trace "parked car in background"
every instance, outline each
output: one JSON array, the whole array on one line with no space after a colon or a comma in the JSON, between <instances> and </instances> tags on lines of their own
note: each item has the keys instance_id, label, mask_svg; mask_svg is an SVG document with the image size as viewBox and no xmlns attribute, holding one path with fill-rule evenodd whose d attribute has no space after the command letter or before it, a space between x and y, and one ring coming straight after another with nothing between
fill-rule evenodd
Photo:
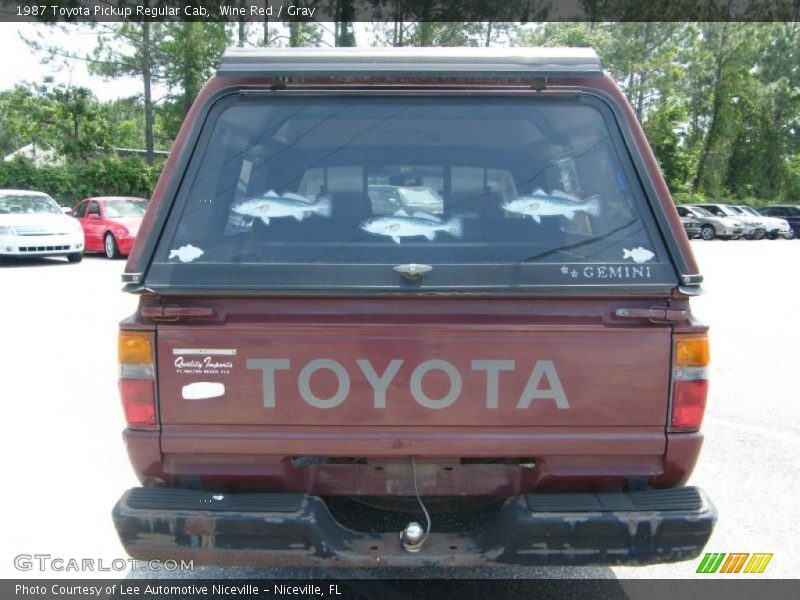
<instances>
[{"instance_id":1,"label":"parked car in background","mask_svg":"<svg viewBox=\"0 0 800 600\"><path fill-rule=\"evenodd\" d=\"M773 205L759 209L759 213L765 216L781 218L787 221L790 226L790 231L786 237L788 239L797 238L800 230L800 207L793 205Z\"/></svg>"},{"instance_id":2,"label":"parked car in background","mask_svg":"<svg viewBox=\"0 0 800 600\"><path fill-rule=\"evenodd\" d=\"M716 237L723 239L730 239L738 237L744 233L743 224L741 220L729 217L719 217L700 207L688 205L681 205L676 207L680 217L690 217L700 222L701 226L701 237L705 240L712 240Z\"/></svg>"},{"instance_id":3,"label":"parked car in background","mask_svg":"<svg viewBox=\"0 0 800 600\"><path fill-rule=\"evenodd\" d=\"M13 190L0 190L0 256L66 256L69 262L81 262L84 242L81 228L73 219L63 213L61 207L47 194L33 191Z\"/></svg>"},{"instance_id":4,"label":"parked car in background","mask_svg":"<svg viewBox=\"0 0 800 600\"><path fill-rule=\"evenodd\" d=\"M760 221L748 216L744 216L740 214L730 206L725 204L699 204L691 206L696 206L704 209L715 216L732 218L741 221L743 226L743 236L747 239L762 239L766 234L766 229Z\"/></svg>"},{"instance_id":5,"label":"parked car in background","mask_svg":"<svg viewBox=\"0 0 800 600\"><path fill-rule=\"evenodd\" d=\"M758 213L754 208L744 205L732 205L731 208L744 218L752 220L761 224L764 228L769 239L774 240L781 236L790 239L789 234L791 228L788 222L784 219L774 217L764 216Z\"/></svg>"},{"instance_id":6,"label":"parked car in background","mask_svg":"<svg viewBox=\"0 0 800 600\"><path fill-rule=\"evenodd\" d=\"M681 216L680 219L687 235L691 239L700 237L702 232L701 223L695 219L690 217L685 217Z\"/></svg>"},{"instance_id":7,"label":"parked car in background","mask_svg":"<svg viewBox=\"0 0 800 600\"><path fill-rule=\"evenodd\" d=\"M71 213L79 221L85 236L85 252L102 252L110 259L128 255L133 245L148 204L146 199L134 197L109 197L89 198L80 203Z\"/></svg>"}]
</instances>

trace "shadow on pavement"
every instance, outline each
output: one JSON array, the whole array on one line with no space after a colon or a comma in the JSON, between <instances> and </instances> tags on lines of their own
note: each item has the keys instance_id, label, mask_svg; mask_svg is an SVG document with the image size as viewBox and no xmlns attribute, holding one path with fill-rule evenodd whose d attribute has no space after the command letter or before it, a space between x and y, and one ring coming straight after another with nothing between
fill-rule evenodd
<instances>
[{"instance_id":1,"label":"shadow on pavement","mask_svg":"<svg viewBox=\"0 0 800 600\"><path fill-rule=\"evenodd\" d=\"M232 586L251 582L271 592L276 585L287 583L301 590L310 581L328 591L329 586L336 585L342 598L348 600L415 600L429 598L440 600L490 600L533 598L576 599L627 600L628 596L610 568L600 567L518 567L383 569L334 569L226 567L198 567L192 571L168 572L144 570L128 572L127 579L227 580Z\"/></svg>"},{"instance_id":2,"label":"shadow on pavement","mask_svg":"<svg viewBox=\"0 0 800 600\"><path fill-rule=\"evenodd\" d=\"M173 578L186 579L392 579L523 579L616 579L616 576L609 567L524 567L520 566L469 568L464 567L403 569L323 569L275 567L276 568L233 566L201 566L189 571L157 571L148 569L146 563L140 563L141 570L131 570L128 574L127 579L169 579Z\"/></svg>"},{"instance_id":3,"label":"shadow on pavement","mask_svg":"<svg viewBox=\"0 0 800 600\"><path fill-rule=\"evenodd\" d=\"M73 264L68 262L65 257L46 257L36 258L32 257L28 258L4 257L0 257L0 267L5 268L37 267L58 266Z\"/></svg>"}]
</instances>

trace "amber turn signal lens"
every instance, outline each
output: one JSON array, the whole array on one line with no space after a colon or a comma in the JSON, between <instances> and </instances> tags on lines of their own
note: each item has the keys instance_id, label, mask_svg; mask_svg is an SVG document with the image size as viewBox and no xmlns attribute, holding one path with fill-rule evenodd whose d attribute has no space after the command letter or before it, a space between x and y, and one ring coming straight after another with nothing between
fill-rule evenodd
<instances>
[{"instance_id":1,"label":"amber turn signal lens","mask_svg":"<svg viewBox=\"0 0 800 600\"><path fill-rule=\"evenodd\" d=\"M119 333L118 354L120 364L153 364L152 334L148 332L134 332L122 331Z\"/></svg>"},{"instance_id":2,"label":"amber turn signal lens","mask_svg":"<svg viewBox=\"0 0 800 600\"><path fill-rule=\"evenodd\" d=\"M675 351L675 367L703 367L708 365L710 360L708 337L690 338L677 341Z\"/></svg>"}]
</instances>

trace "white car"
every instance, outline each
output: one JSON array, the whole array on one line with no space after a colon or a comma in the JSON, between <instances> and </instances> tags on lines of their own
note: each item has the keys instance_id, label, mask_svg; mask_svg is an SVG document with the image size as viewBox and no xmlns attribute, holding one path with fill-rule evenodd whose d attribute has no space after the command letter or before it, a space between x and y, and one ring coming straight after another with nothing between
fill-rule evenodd
<instances>
[{"instance_id":1,"label":"white car","mask_svg":"<svg viewBox=\"0 0 800 600\"><path fill-rule=\"evenodd\" d=\"M682 217L690 217L700 222L701 226L701 238L707 241L713 240L716 237L723 239L735 239L739 237L744 233L743 222L734 218L717 216L698 206L690 205L677 205L677 213Z\"/></svg>"},{"instance_id":2,"label":"white car","mask_svg":"<svg viewBox=\"0 0 800 600\"><path fill-rule=\"evenodd\" d=\"M753 220L760 222L766 230L766 236L772 240L776 239L780 236L785 238L790 239L790 226L787 220L775 217L764 216L760 214L754 209L745 205L733 205L733 209Z\"/></svg>"},{"instance_id":3,"label":"white car","mask_svg":"<svg viewBox=\"0 0 800 600\"><path fill-rule=\"evenodd\" d=\"M743 231L742 235L747 239L762 239L766 234L765 226L761 222L759 217L752 217L748 214L743 215L728 204L697 204L692 206L701 208L718 217L733 219L740 221L743 227Z\"/></svg>"},{"instance_id":4,"label":"white car","mask_svg":"<svg viewBox=\"0 0 800 600\"><path fill-rule=\"evenodd\" d=\"M73 218L64 214L61 208L49 195L39 192L16 190L0 190L0 257L49 256L66 256L69 262L78 262L82 260L84 244L84 234L80 224Z\"/></svg>"}]
</instances>

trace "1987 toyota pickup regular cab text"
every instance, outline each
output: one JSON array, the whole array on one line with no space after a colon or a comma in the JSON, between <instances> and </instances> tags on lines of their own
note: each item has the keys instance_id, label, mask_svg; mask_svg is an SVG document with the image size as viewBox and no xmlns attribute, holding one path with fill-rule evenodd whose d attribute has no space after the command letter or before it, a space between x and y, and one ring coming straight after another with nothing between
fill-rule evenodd
<instances>
[{"instance_id":1,"label":"1987 toyota pickup regular cab text","mask_svg":"<svg viewBox=\"0 0 800 600\"><path fill-rule=\"evenodd\" d=\"M683 228L642 130L622 95L590 49L268 49L228 51L191 109L164 169L123 276L128 291L139 295L138 311L120 325L119 356L127 451L142 486L125 492L112 513L120 538L132 557L191 559L199 563L371 566L515 564L640 564L685 560L701 552L717 519L714 507L702 490L684 486L699 455L707 389L708 329L693 318L688 302L702 283Z\"/></svg>"}]
</instances>

